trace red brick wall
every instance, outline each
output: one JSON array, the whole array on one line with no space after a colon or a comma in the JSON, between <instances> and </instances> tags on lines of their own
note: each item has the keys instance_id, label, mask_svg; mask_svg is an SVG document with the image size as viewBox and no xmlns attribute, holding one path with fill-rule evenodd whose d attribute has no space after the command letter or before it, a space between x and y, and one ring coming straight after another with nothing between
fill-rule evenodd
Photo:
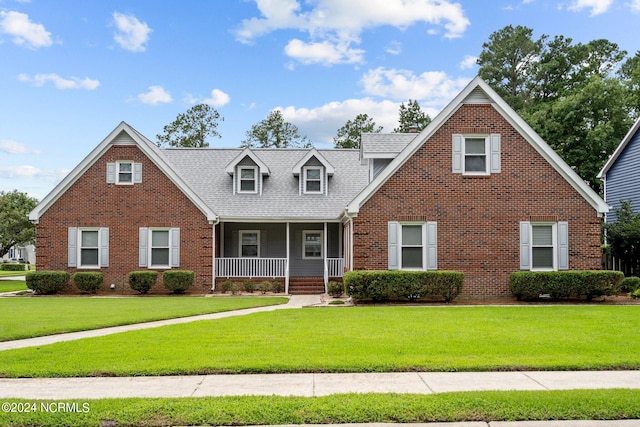
<instances>
[{"instance_id":1,"label":"red brick wall","mask_svg":"<svg viewBox=\"0 0 640 427\"><path fill-rule=\"evenodd\" d=\"M519 221L542 220L541 216L569 222L569 269L600 269L600 221L595 210L524 139L491 105L463 105L360 209L358 216L354 220L354 269L388 269L387 222L415 220L438 221L438 270L459 270L465 273L465 288L462 296L480 297L503 296L508 295L509 273L519 270ZM501 133L501 173L483 177L470 177L452 173L452 137L453 133Z\"/></svg>"},{"instance_id":2,"label":"red brick wall","mask_svg":"<svg viewBox=\"0 0 640 427\"><path fill-rule=\"evenodd\" d=\"M105 279L105 288L114 282L121 290L130 271L143 270L138 263L139 227L180 227L180 269L195 271L195 282L192 292L199 292L211 288L212 270L211 250L212 228L205 216L170 180L162 171L135 146L122 146L114 145L93 164L41 217L37 227L37 269L42 270L65 270L71 273L79 270L67 267L68 227L109 227L109 267L101 268ZM106 164L119 160L131 160L142 163L142 183L133 185L106 184ZM154 292L166 292L159 279Z\"/></svg>"}]
</instances>

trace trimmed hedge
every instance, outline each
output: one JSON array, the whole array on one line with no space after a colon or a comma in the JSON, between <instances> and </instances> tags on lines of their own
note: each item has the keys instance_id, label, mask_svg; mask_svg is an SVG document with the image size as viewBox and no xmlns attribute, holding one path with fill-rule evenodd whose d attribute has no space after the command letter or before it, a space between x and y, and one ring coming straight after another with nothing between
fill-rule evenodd
<instances>
[{"instance_id":1,"label":"trimmed hedge","mask_svg":"<svg viewBox=\"0 0 640 427\"><path fill-rule=\"evenodd\" d=\"M94 293L100 288L103 283L103 277L102 273L98 272L75 272L72 277L73 282L80 291Z\"/></svg>"},{"instance_id":2,"label":"trimmed hedge","mask_svg":"<svg viewBox=\"0 0 640 427\"><path fill-rule=\"evenodd\" d=\"M70 273L63 271L34 271L25 273L26 286L30 289L39 294L54 294L64 289L68 285L70 277Z\"/></svg>"},{"instance_id":3,"label":"trimmed hedge","mask_svg":"<svg viewBox=\"0 0 640 427\"><path fill-rule=\"evenodd\" d=\"M640 289L640 278L635 276L631 276L623 279L622 284L622 291L625 292L629 292L631 293L639 289Z\"/></svg>"},{"instance_id":4,"label":"trimmed hedge","mask_svg":"<svg viewBox=\"0 0 640 427\"><path fill-rule=\"evenodd\" d=\"M344 292L344 284L340 282L336 281L328 281L327 286L328 294L335 298L339 298Z\"/></svg>"},{"instance_id":5,"label":"trimmed hedge","mask_svg":"<svg viewBox=\"0 0 640 427\"><path fill-rule=\"evenodd\" d=\"M520 271L512 273L510 277L510 289L513 295L519 300L536 299L543 295L548 295L554 300L566 298L585 298L590 301L595 297L606 295L614 295L620 292L622 282L624 275L620 272L615 271L597 270L577 271L558 271L542 272Z\"/></svg>"},{"instance_id":6,"label":"trimmed hedge","mask_svg":"<svg viewBox=\"0 0 640 427\"><path fill-rule=\"evenodd\" d=\"M18 271L23 272L27 270L27 265L23 263L17 263L19 264L13 263L0 263L0 270L5 271Z\"/></svg>"},{"instance_id":7,"label":"trimmed hedge","mask_svg":"<svg viewBox=\"0 0 640 427\"><path fill-rule=\"evenodd\" d=\"M194 272L187 270L168 270L163 273L162 277L164 286L168 289L177 294L183 293L191 287L194 283Z\"/></svg>"},{"instance_id":8,"label":"trimmed hedge","mask_svg":"<svg viewBox=\"0 0 640 427\"><path fill-rule=\"evenodd\" d=\"M452 271L409 271L362 270L346 272L343 278L346 291L354 300L371 300L380 302L392 300L407 299L411 301L428 296L435 296L443 298L445 302L450 302L458 296L462 290L464 282L464 273Z\"/></svg>"},{"instance_id":9,"label":"trimmed hedge","mask_svg":"<svg viewBox=\"0 0 640 427\"><path fill-rule=\"evenodd\" d=\"M144 270L142 271L133 271L129 273L129 285L132 289L137 291L142 294L146 294L151 288L156 283L158 274L157 271Z\"/></svg>"}]
</instances>

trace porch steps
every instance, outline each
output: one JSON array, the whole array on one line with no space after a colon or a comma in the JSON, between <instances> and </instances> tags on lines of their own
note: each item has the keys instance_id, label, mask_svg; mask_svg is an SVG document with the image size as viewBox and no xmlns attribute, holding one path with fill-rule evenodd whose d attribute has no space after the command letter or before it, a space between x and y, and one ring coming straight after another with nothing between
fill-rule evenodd
<instances>
[{"instance_id":1,"label":"porch steps","mask_svg":"<svg viewBox=\"0 0 640 427\"><path fill-rule=\"evenodd\" d=\"M289 294L297 295L310 294L322 294L325 292L324 281L323 277L290 277L289 282Z\"/></svg>"}]
</instances>

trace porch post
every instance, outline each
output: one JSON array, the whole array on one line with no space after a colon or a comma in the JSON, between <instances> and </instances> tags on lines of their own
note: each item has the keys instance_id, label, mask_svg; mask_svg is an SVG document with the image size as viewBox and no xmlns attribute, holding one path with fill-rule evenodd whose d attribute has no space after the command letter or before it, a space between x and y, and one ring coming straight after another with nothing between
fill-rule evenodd
<instances>
[{"instance_id":1,"label":"porch post","mask_svg":"<svg viewBox=\"0 0 640 427\"><path fill-rule=\"evenodd\" d=\"M286 256L285 279L285 293L288 294L289 292L289 283L290 249L290 223L286 221Z\"/></svg>"},{"instance_id":2,"label":"porch post","mask_svg":"<svg viewBox=\"0 0 640 427\"><path fill-rule=\"evenodd\" d=\"M324 274L323 272L324 278L324 290L326 294L327 292L328 276L327 253L328 249L327 244L328 240L327 233L327 224L325 221L323 224L323 262Z\"/></svg>"},{"instance_id":3,"label":"porch post","mask_svg":"<svg viewBox=\"0 0 640 427\"><path fill-rule=\"evenodd\" d=\"M216 275L216 254L215 256L216 248L216 222L213 222L212 225L212 282L211 291L212 293L215 289Z\"/></svg>"}]
</instances>

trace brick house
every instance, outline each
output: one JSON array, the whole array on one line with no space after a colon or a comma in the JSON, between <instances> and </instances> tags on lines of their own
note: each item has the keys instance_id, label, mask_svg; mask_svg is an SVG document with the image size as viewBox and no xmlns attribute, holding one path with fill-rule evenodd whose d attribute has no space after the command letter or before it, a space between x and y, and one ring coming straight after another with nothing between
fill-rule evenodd
<instances>
[{"instance_id":1,"label":"brick house","mask_svg":"<svg viewBox=\"0 0 640 427\"><path fill-rule=\"evenodd\" d=\"M124 122L119 125L29 215L37 224L37 268L74 271L88 269L103 271L106 282L125 281L128 271L150 268L160 270L175 268L194 270L201 290L227 279L279 279L288 293L324 292L327 281L353 269L441 269L462 271L466 274L464 296L475 297L507 295L509 273L518 270L596 269L600 267L600 219L609 207L483 80L476 78L419 134L363 134L360 150L178 149L160 149Z\"/></svg>"}]
</instances>

